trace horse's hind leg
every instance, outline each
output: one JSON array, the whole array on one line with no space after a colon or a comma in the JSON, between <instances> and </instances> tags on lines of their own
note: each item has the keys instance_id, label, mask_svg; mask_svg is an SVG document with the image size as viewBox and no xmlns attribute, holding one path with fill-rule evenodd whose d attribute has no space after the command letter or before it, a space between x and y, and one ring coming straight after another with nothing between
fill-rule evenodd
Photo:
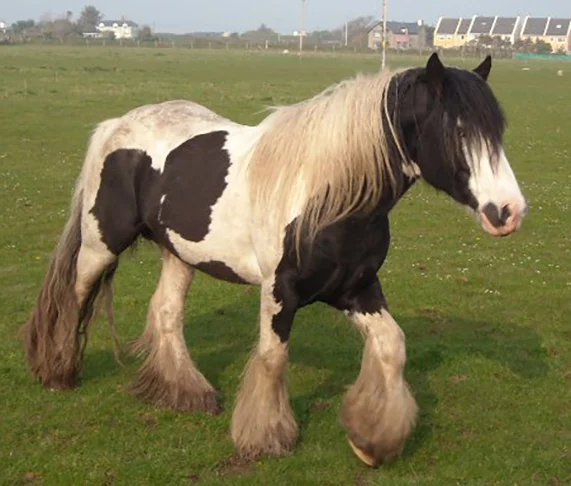
<instances>
[{"instance_id":1,"label":"horse's hind leg","mask_svg":"<svg viewBox=\"0 0 571 486\"><path fill-rule=\"evenodd\" d=\"M192 268L168 251L163 250L163 264L159 284L150 302L145 333L137 342L135 348L136 352L148 354L130 390L137 396L147 401L181 411L203 411L213 414L219 413L216 391L196 367L190 357L183 334L185 300L191 284L194 272Z\"/></svg>"},{"instance_id":2,"label":"horse's hind leg","mask_svg":"<svg viewBox=\"0 0 571 486\"><path fill-rule=\"evenodd\" d=\"M24 337L27 360L31 370L43 385L52 389L62 389L76 387L80 369L84 339L82 333L94 317L94 302L102 285L109 285L117 258L99 241L92 247L82 238L82 206L76 200L69 220L57 245L38 297L34 311L24 327Z\"/></svg>"}]
</instances>

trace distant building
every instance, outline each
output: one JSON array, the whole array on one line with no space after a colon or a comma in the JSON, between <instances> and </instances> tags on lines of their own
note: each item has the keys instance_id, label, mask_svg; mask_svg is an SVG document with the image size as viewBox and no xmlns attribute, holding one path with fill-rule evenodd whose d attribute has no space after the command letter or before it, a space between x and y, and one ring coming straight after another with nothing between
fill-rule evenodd
<instances>
[{"instance_id":1,"label":"distant building","mask_svg":"<svg viewBox=\"0 0 571 486\"><path fill-rule=\"evenodd\" d=\"M420 20L416 22L404 22L386 21L387 43L387 47L404 50L413 49L421 49L426 47L426 26L424 21ZM371 28L368 34L368 48L375 50L382 48L383 23L379 22Z\"/></svg>"},{"instance_id":2,"label":"distant building","mask_svg":"<svg viewBox=\"0 0 571 486\"><path fill-rule=\"evenodd\" d=\"M571 18L540 18L528 16L524 18L521 34L521 40L530 40L533 42L540 40L550 44L552 47L553 52L558 52L563 51L571 54Z\"/></svg>"},{"instance_id":3,"label":"distant building","mask_svg":"<svg viewBox=\"0 0 571 486\"><path fill-rule=\"evenodd\" d=\"M440 17L434 32L434 46L442 48L456 48L461 47L471 42L476 41L482 36L498 37L513 44L519 37L519 32L521 24L521 17L474 16L470 18L454 18Z\"/></svg>"},{"instance_id":4,"label":"distant building","mask_svg":"<svg viewBox=\"0 0 571 486\"><path fill-rule=\"evenodd\" d=\"M482 36L498 37L513 44L519 39L529 39L534 42L539 39L551 44L554 52L564 50L571 53L571 19L553 18L518 17L480 16L474 16L470 18L456 18L440 17L434 32L434 46L442 48L458 48L475 41Z\"/></svg>"},{"instance_id":5,"label":"distant building","mask_svg":"<svg viewBox=\"0 0 571 486\"><path fill-rule=\"evenodd\" d=\"M7 28L7 24L4 21L0 20L0 33L6 33Z\"/></svg>"},{"instance_id":6,"label":"distant building","mask_svg":"<svg viewBox=\"0 0 571 486\"><path fill-rule=\"evenodd\" d=\"M103 36L108 33L114 33L116 39L131 39L137 36L139 27L137 23L127 20L102 20L96 27L97 32L102 35L97 36L99 37Z\"/></svg>"},{"instance_id":7,"label":"distant building","mask_svg":"<svg viewBox=\"0 0 571 486\"><path fill-rule=\"evenodd\" d=\"M434 33L434 46L442 48L457 48L467 43L467 37L469 29L471 25L471 19L453 18L440 17L437 23Z\"/></svg>"}]
</instances>

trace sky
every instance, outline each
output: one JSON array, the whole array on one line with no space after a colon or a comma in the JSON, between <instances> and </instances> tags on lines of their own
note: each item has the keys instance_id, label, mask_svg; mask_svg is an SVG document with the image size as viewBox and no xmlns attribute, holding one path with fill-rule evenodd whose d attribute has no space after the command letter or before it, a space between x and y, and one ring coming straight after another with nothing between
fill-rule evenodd
<instances>
[{"instance_id":1,"label":"sky","mask_svg":"<svg viewBox=\"0 0 571 486\"><path fill-rule=\"evenodd\" d=\"M244 31L258 28L261 22L281 33L289 34L300 27L301 0L160 0L156 1L126 0L94 0L90 2L83 0L25 0L13 1L7 0L0 3L0 19L10 24L17 20L32 18L37 20L44 14L59 16L69 10L77 17L84 5L91 3L99 9L108 21L124 17L137 23L152 25L157 32L183 33L197 31ZM440 15L449 16L495 15L508 16L520 15L571 17L571 0L479 0L475 2L452 0L388 0L388 20L407 21L423 20L434 26ZM381 18L382 0L306 0L306 27L307 31L336 28L348 20L363 15Z\"/></svg>"}]
</instances>

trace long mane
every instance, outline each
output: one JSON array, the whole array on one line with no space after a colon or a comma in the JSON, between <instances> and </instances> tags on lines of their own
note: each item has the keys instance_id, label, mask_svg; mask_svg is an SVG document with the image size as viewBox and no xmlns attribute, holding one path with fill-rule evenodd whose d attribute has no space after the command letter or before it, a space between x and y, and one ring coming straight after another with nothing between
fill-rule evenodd
<instances>
[{"instance_id":1,"label":"long mane","mask_svg":"<svg viewBox=\"0 0 571 486\"><path fill-rule=\"evenodd\" d=\"M395 73L384 71L376 74L360 75L332 86L312 98L294 105L277 107L262 123L264 132L252 154L249 166L250 198L256 211L268 212L271 207L271 218L287 225L297 215L294 234L298 250L302 231L310 243L321 229L353 213L372 209L380 200L384 190L393 190L397 182L390 159L390 147L396 147L403 158L405 153L399 143L387 102L388 87Z\"/></svg>"}]
</instances>

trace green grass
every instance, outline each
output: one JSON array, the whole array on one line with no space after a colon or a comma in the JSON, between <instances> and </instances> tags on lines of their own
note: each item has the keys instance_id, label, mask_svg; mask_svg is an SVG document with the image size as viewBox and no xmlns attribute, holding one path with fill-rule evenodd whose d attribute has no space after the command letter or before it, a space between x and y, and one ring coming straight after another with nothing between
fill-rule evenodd
<instances>
[{"instance_id":1,"label":"green grass","mask_svg":"<svg viewBox=\"0 0 571 486\"><path fill-rule=\"evenodd\" d=\"M26 369L17 332L31 310L51 252L65 221L73 182L80 169L88 136L96 123L139 105L175 98L190 98L242 123L257 123L265 105L296 102L353 73L378 69L378 57L360 55L282 56L277 54L166 49L15 47L0 50L0 484L93 485L199 484L448 485L562 485L571 482L571 329L571 81L571 71L565 63L497 61L490 80L510 119L505 147L531 208L522 230L508 239L492 239L446 197L419 183L396 208L392 216L393 244L381 275L393 314L407 335L408 359L406 375L421 407L420 422L400 461L377 470L367 469L352 455L337 417L344 389L359 373L361 342L345 317L320 304L300 311L294 324L289 372L291 399L301 429L300 442L291 456L243 464L233 459L234 449L228 434L233 399L246 358L257 337L258 290L198 276L188 302L186 337L198 366L220 391L226 411L218 417L170 412L141 403L124 392L139 363L128 359L125 371L116 364L104 320L95 328L87 348L83 385L73 392L49 393L34 382ZM148 302L158 278L158 251L144 244L134 253L124 254L116 281L116 316L122 342L136 338L143 330ZM391 66L421 62L418 57L391 59Z\"/></svg>"}]
</instances>

